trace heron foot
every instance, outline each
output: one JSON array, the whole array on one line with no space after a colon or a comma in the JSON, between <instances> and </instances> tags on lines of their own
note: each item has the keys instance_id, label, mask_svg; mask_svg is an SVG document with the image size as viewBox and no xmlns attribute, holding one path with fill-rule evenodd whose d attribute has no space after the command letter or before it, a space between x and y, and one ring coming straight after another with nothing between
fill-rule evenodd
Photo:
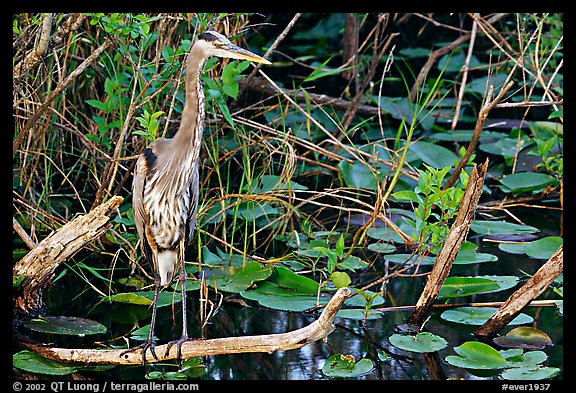
<instances>
[{"instance_id":1,"label":"heron foot","mask_svg":"<svg viewBox=\"0 0 576 393\"><path fill-rule=\"evenodd\" d=\"M179 368L181 368L182 362L182 357L181 348L184 342L189 341L191 341L204 340L200 338L192 339L191 339L186 336L185 336L177 340L172 341L168 343L167 344L167 348L165 353L165 357L167 357L172 347L172 346L177 345L177 361Z\"/></svg>"},{"instance_id":2,"label":"heron foot","mask_svg":"<svg viewBox=\"0 0 576 393\"><path fill-rule=\"evenodd\" d=\"M127 353L136 351L140 349L142 350L142 362L143 366L146 366L146 352L149 348L153 357L158 361L158 357L155 352L155 340L150 340L138 346L126 349L120 353L120 357Z\"/></svg>"}]
</instances>

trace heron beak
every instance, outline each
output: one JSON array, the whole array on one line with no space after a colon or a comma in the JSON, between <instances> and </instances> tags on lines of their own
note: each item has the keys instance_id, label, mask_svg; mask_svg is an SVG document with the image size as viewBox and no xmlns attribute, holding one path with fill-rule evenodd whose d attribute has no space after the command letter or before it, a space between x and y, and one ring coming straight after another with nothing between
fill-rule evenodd
<instances>
[{"instance_id":1,"label":"heron beak","mask_svg":"<svg viewBox=\"0 0 576 393\"><path fill-rule=\"evenodd\" d=\"M240 47L234 45L230 45L225 49L228 53L230 57L235 59L246 60L258 63L267 64L272 64L271 62L251 52Z\"/></svg>"}]
</instances>

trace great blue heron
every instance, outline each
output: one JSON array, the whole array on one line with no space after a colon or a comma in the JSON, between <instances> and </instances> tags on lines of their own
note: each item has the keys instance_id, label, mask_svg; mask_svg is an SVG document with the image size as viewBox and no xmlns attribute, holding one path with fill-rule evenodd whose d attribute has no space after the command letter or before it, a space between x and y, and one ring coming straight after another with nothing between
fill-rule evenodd
<instances>
[{"instance_id":1,"label":"great blue heron","mask_svg":"<svg viewBox=\"0 0 576 393\"><path fill-rule=\"evenodd\" d=\"M200 77L205 60L210 56L247 60L260 63L271 64L268 60L237 46L232 44L226 37L212 30L208 30L199 36L188 54L185 81L185 103L179 128L174 137L158 139L150 144L138 158L133 182L133 210L142 250L154 273L155 286L153 308L148 339L142 347L142 363L146 364L146 352L148 348L156 360L154 332L158 295L161 288L169 285L173 280L176 271L180 269L179 279L182 297L182 335L179 340L171 342L169 348L175 343L178 345L177 360L181 362L181 346L188 338L186 318L186 296L185 292L186 272L184 266L184 252L196 224L196 215L199 191L199 156L204 123L205 107L204 95Z\"/></svg>"}]
</instances>

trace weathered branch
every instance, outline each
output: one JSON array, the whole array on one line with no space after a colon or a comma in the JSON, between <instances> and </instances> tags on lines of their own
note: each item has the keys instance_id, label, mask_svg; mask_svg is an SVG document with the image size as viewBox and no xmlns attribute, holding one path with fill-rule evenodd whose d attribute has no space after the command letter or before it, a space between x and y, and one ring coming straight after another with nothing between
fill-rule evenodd
<instances>
[{"instance_id":1,"label":"weathered branch","mask_svg":"<svg viewBox=\"0 0 576 393\"><path fill-rule=\"evenodd\" d=\"M181 348L183 359L198 356L208 356L237 353L271 353L275 351L296 349L326 337L335 329L332 323L336 314L340 309L351 292L348 288L340 288L325 307L318 319L307 326L288 333L234 337L219 338L203 340L191 340L184 343ZM142 353L140 348L127 352L122 349L110 350L53 348L27 342L21 342L22 346L34 351L47 358L66 363L79 363L85 365L127 365L142 364ZM147 363L177 359L177 346L172 346L167 354L166 352L169 344L155 346L155 351L158 356L158 360L154 359L147 351Z\"/></svg>"},{"instance_id":2,"label":"weathered branch","mask_svg":"<svg viewBox=\"0 0 576 393\"><path fill-rule=\"evenodd\" d=\"M563 271L563 245L561 245L545 264L541 266L535 274L520 288L511 295L504 304L499 307L498 311L479 328L473 333L478 336L494 336L514 319L521 311L525 307L534 299L542 293Z\"/></svg>"},{"instance_id":3,"label":"weathered branch","mask_svg":"<svg viewBox=\"0 0 576 393\"><path fill-rule=\"evenodd\" d=\"M53 278L56 268L65 260L71 257L84 246L101 235L107 228L107 223L124 198L115 196L106 202L84 215L77 217L63 226L58 230L52 233L42 241L13 267L13 274L23 276L23 280L14 292L14 317L19 319L30 315L34 316L44 309L42 294L43 289L48 285Z\"/></svg>"},{"instance_id":4,"label":"weathered branch","mask_svg":"<svg viewBox=\"0 0 576 393\"><path fill-rule=\"evenodd\" d=\"M485 176L488 165L488 160L483 164L474 166L461 202L460 209L441 250L437 257L431 272L427 279L425 286L416 304L415 310L407 322L421 327L439 293L441 288L449 273L452 265L467 235L475 213L477 204L481 194Z\"/></svg>"}]
</instances>

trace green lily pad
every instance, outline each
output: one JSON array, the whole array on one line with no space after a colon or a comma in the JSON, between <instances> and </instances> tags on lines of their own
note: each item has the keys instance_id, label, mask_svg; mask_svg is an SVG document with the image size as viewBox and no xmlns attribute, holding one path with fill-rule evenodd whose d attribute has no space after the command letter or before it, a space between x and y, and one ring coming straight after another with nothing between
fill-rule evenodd
<instances>
[{"instance_id":1,"label":"green lily pad","mask_svg":"<svg viewBox=\"0 0 576 393\"><path fill-rule=\"evenodd\" d=\"M280 210L272 206L267 203L263 202L258 203L249 201L251 202L246 202L239 205L237 209L227 209L227 214L234 215L242 219L247 221L252 222L258 219L264 218L268 218L282 214Z\"/></svg>"},{"instance_id":2,"label":"green lily pad","mask_svg":"<svg viewBox=\"0 0 576 393\"><path fill-rule=\"evenodd\" d=\"M367 230L366 233L367 236L373 239L387 241L385 242L390 242L403 244L404 241L398 234L388 227L372 227Z\"/></svg>"},{"instance_id":3,"label":"green lily pad","mask_svg":"<svg viewBox=\"0 0 576 393\"><path fill-rule=\"evenodd\" d=\"M501 378L507 380L540 380L552 378L560 373L560 369L553 367L537 366L539 367L529 367L513 368L505 370L500 375Z\"/></svg>"},{"instance_id":4,"label":"green lily pad","mask_svg":"<svg viewBox=\"0 0 576 393\"><path fill-rule=\"evenodd\" d=\"M284 267L276 266L268 280L258 282L253 289L241 291L240 295L247 299L257 301L263 306L280 310L295 311L303 311L315 307L317 303L318 283L306 277L297 274ZM323 304L329 300L326 295L319 298L320 304Z\"/></svg>"},{"instance_id":5,"label":"green lily pad","mask_svg":"<svg viewBox=\"0 0 576 393\"><path fill-rule=\"evenodd\" d=\"M499 308L494 307L460 307L444 311L440 316L443 320L462 324L479 326L485 323ZM531 316L521 313L508 324L513 325L518 325L532 323L533 319Z\"/></svg>"},{"instance_id":6,"label":"green lily pad","mask_svg":"<svg viewBox=\"0 0 576 393\"><path fill-rule=\"evenodd\" d=\"M500 352L505 358L508 363L508 367L533 367L538 365L546 361L548 357L545 352L541 351L531 351L524 353L522 349L518 348L506 350Z\"/></svg>"},{"instance_id":7,"label":"green lily pad","mask_svg":"<svg viewBox=\"0 0 576 393\"><path fill-rule=\"evenodd\" d=\"M391 262L401 264L405 263L407 265L412 264L416 265L416 264L420 263L420 265L433 265L435 261L436 257L432 256L427 256L421 257L416 254L388 254L383 257L387 260Z\"/></svg>"},{"instance_id":8,"label":"green lily pad","mask_svg":"<svg viewBox=\"0 0 576 393\"><path fill-rule=\"evenodd\" d=\"M478 246L470 241L466 241L462 243L461 248L458 253L454 261L454 264L474 264L486 262L490 262L497 261L498 257L494 255L486 253L477 253Z\"/></svg>"},{"instance_id":9,"label":"green lily pad","mask_svg":"<svg viewBox=\"0 0 576 393\"><path fill-rule=\"evenodd\" d=\"M549 259L559 246L563 244L563 238L558 236L550 236L529 242L515 243L500 243L498 246L499 249L506 252L516 254L526 254L530 257L536 259Z\"/></svg>"},{"instance_id":10,"label":"green lily pad","mask_svg":"<svg viewBox=\"0 0 576 393\"><path fill-rule=\"evenodd\" d=\"M106 301L120 303L136 305L143 305L148 306L153 304L154 295L154 291L146 291L144 292L123 293L107 296L102 298L102 302ZM181 301L181 297L180 292L163 291L158 294L158 300L157 307L164 307Z\"/></svg>"},{"instance_id":11,"label":"green lily pad","mask_svg":"<svg viewBox=\"0 0 576 393\"><path fill-rule=\"evenodd\" d=\"M459 355L457 356L450 355L444 359L450 364L457 367L472 369L485 369L483 370L499 369L507 367L508 363L503 356L498 351L486 344L479 342L466 342L459 346L454 348L454 351Z\"/></svg>"},{"instance_id":12,"label":"green lily pad","mask_svg":"<svg viewBox=\"0 0 576 393\"><path fill-rule=\"evenodd\" d=\"M440 168L451 167L459 160L457 155L450 150L442 146L430 142L418 141L410 145L406 157L406 161L409 162L419 159L425 163L435 168Z\"/></svg>"},{"instance_id":13,"label":"green lily pad","mask_svg":"<svg viewBox=\"0 0 576 393\"><path fill-rule=\"evenodd\" d=\"M367 262L363 260L358 257L352 255L347 258L343 261L337 264L338 268L348 269L349 270L353 272L358 269L361 270L366 268L369 266L368 262Z\"/></svg>"},{"instance_id":14,"label":"green lily pad","mask_svg":"<svg viewBox=\"0 0 576 393\"><path fill-rule=\"evenodd\" d=\"M410 335L394 334L388 338L391 344L400 349L408 351L421 353L430 352L435 352L446 347L448 343L444 338L429 332L422 332L415 335Z\"/></svg>"},{"instance_id":15,"label":"green lily pad","mask_svg":"<svg viewBox=\"0 0 576 393\"><path fill-rule=\"evenodd\" d=\"M448 277L445 282L439 294L439 298L450 298L482 293L491 293L511 288L517 285L519 281L519 278L515 276L499 276L491 275L489 276L461 277Z\"/></svg>"},{"instance_id":16,"label":"green lily pad","mask_svg":"<svg viewBox=\"0 0 576 393\"><path fill-rule=\"evenodd\" d=\"M382 316L382 312L377 310L368 310L357 308L351 309L343 309L339 310L335 317L357 320L364 320L377 319Z\"/></svg>"},{"instance_id":17,"label":"green lily pad","mask_svg":"<svg viewBox=\"0 0 576 393\"><path fill-rule=\"evenodd\" d=\"M393 245L388 243L371 243L373 244L369 244L367 248L371 251L378 253L386 254L395 252L397 248Z\"/></svg>"},{"instance_id":18,"label":"green lily pad","mask_svg":"<svg viewBox=\"0 0 576 393\"><path fill-rule=\"evenodd\" d=\"M308 188L295 182L290 180L286 184L286 179L276 175L263 175L258 182L253 183L249 190L251 194L260 194L271 191L286 190L307 190Z\"/></svg>"},{"instance_id":19,"label":"green lily pad","mask_svg":"<svg viewBox=\"0 0 576 393\"><path fill-rule=\"evenodd\" d=\"M13 366L25 371L36 374L59 375L65 375L72 374L78 371L78 367L64 364L43 357L35 352L24 350L13 355Z\"/></svg>"},{"instance_id":20,"label":"green lily pad","mask_svg":"<svg viewBox=\"0 0 576 393\"><path fill-rule=\"evenodd\" d=\"M28 329L44 333L58 334L82 336L104 333L107 331L107 327L93 320L79 317L49 316L45 317L32 319L27 321L22 324Z\"/></svg>"},{"instance_id":21,"label":"green lily pad","mask_svg":"<svg viewBox=\"0 0 576 393\"><path fill-rule=\"evenodd\" d=\"M238 293L247 289L253 285L256 282L264 280L272 274L272 268L269 266L262 266L257 262L250 262L241 268L232 269L232 274L228 274L213 276L211 280L207 280L209 286L216 288L221 291L234 293Z\"/></svg>"},{"instance_id":22,"label":"green lily pad","mask_svg":"<svg viewBox=\"0 0 576 393\"><path fill-rule=\"evenodd\" d=\"M506 335L494 338L493 341L498 345L505 348L515 348L536 349L540 349L553 344L551 338L544 332L536 328L525 326L521 326L510 330Z\"/></svg>"},{"instance_id":23,"label":"green lily pad","mask_svg":"<svg viewBox=\"0 0 576 393\"><path fill-rule=\"evenodd\" d=\"M512 193L518 193L543 190L547 185L558 184L558 180L554 177L548 174L529 172L522 172L508 175L499 180L502 185L501 189L503 192Z\"/></svg>"},{"instance_id":24,"label":"green lily pad","mask_svg":"<svg viewBox=\"0 0 576 393\"><path fill-rule=\"evenodd\" d=\"M448 298L454 298L494 291L499 289L501 287L494 281L489 279L474 277L448 277L440 290L438 297L439 299Z\"/></svg>"},{"instance_id":25,"label":"green lily pad","mask_svg":"<svg viewBox=\"0 0 576 393\"><path fill-rule=\"evenodd\" d=\"M355 358L350 355L336 354L329 357L323 366L322 371L326 376L340 378L356 377L369 372L374 368L373 362L369 359L361 359L360 361L356 362Z\"/></svg>"},{"instance_id":26,"label":"green lily pad","mask_svg":"<svg viewBox=\"0 0 576 393\"><path fill-rule=\"evenodd\" d=\"M479 234L490 235L508 235L527 234L532 233L539 232L539 229L531 226L501 221L476 220L471 224L470 229Z\"/></svg>"},{"instance_id":27,"label":"green lily pad","mask_svg":"<svg viewBox=\"0 0 576 393\"><path fill-rule=\"evenodd\" d=\"M376 191L378 184L388 173L378 173L374 174L367 166L360 162L355 161L352 165L346 160L339 161L338 167L345 184L349 187L371 190Z\"/></svg>"}]
</instances>

